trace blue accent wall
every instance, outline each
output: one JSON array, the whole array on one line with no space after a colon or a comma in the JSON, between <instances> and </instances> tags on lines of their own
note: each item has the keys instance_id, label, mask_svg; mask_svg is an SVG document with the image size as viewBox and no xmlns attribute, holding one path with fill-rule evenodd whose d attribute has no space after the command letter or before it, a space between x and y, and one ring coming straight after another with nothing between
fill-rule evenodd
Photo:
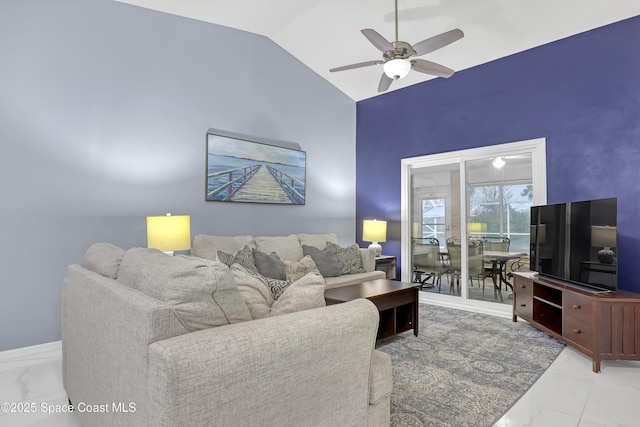
<instances>
[{"instance_id":1,"label":"blue accent wall","mask_svg":"<svg viewBox=\"0 0 640 427\"><path fill-rule=\"evenodd\" d=\"M366 100L357 103L356 186L357 199L356 203L357 237L361 243L361 224L363 219L375 218L389 221L388 239L383 246L385 254L400 256L400 160L404 158L545 137L547 141L547 191L549 203L612 197L618 197L619 273L619 288L640 293L640 65L640 17L635 17L459 72L449 79L436 79Z\"/></svg>"}]
</instances>

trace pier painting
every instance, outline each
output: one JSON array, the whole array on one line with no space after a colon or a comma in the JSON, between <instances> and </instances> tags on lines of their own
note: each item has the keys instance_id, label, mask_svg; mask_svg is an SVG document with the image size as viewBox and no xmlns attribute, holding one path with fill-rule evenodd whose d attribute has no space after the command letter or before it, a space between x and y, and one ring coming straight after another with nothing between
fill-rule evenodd
<instances>
[{"instance_id":1,"label":"pier painting","mask_svg":"<svg viewBox=\"0 0 640 427\"><path fill-rule=\"evenodd\" d=\"M207 174L206 201L221 201L305 205L306 152L231 137L207 133Z\"/></svg>"}]
</instances>

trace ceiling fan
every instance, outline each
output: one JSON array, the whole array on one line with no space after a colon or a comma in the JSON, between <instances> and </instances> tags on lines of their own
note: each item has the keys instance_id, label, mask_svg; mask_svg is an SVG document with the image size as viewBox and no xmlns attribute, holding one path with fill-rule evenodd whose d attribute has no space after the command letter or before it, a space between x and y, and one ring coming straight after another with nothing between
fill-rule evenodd
<instances>
[{"instance_id":1,"label":"ceiling fan","mask_svg":"<svg viewBox=\"0 0 640 427\"><path fill-rule=\"evenodd\" d=\"M383 53L383 59L363 62L330 69L329 72L335 72L382 64L384 71L378 86L378 92L385 92L394 80L398 80L406 76L411 69L423 73L435 76L448 78L454 74L454 70L433 62L421 59L409 59L427 54L450 44L462 38L465 34L458 28L426 39L413 45L403 41L398 41L398 1L395 0L395 42L390 42L373 29L361 29L363 34L373 45Z\"/></svg>"}]
</instances>

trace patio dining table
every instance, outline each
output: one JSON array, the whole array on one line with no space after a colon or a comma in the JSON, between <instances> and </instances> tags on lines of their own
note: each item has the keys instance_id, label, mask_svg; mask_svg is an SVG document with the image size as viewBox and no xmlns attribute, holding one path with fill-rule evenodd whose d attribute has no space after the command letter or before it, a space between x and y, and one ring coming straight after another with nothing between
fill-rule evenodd
<instances>
[{"instance_id":1,"label":"patio dining table","mask_svg":"<svg viewBox=\"0 0 640 427\"><path fill-rule=\"evenodd\" d=\"M502 284L511 288L513 287L506 279L506 273L505 268L508 261L514 259L520 258L529 254L522 252L513 252L491 251L484 251L483 254L484 259L492 264L492 273L494 286L497 290L501 290Z\"/></svg>"}]
</instances>

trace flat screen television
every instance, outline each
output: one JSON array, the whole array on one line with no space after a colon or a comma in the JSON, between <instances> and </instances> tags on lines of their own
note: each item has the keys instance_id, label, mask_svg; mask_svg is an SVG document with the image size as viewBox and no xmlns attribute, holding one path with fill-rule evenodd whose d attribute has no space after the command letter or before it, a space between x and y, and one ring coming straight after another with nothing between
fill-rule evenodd
<instances>
[{"instance_id":1,"label":"flat screen television","mask_svg":"<svg viewBox=\"0 0 640 427\"><path fill-rule=\"evenodd\" d=\"M542 276L602 291L617 291L617 198L602 199L536 206L531 207L530 252L530 269Z\"/></svg>"}]
</instances>

